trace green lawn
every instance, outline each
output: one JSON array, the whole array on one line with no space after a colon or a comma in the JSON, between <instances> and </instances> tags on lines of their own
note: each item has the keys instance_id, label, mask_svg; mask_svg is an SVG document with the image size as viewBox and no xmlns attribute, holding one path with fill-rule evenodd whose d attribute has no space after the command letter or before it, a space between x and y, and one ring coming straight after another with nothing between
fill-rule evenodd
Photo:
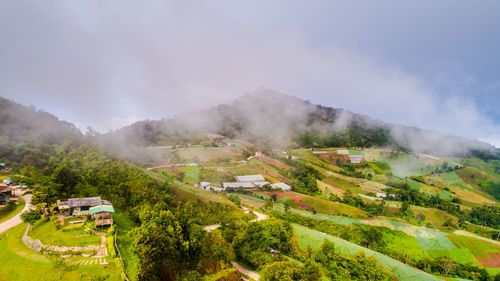
<instances>
[{"instance_id":1,"label":"green lawn","mask_svg":"<svg viewBox=\"0 0 500 281\"><path fill-rule=\"evenodd\" d=\"M24 199L20 198L16 201L20 203L19 204L14 206L14 208L4 207L0 208L0 223L5 221L13 217L20 212L21 212L25 205Z\"/></svg>"},{"instance_id":2,"label":"green lawn","mask_svg":"<svg viewBox=\"0 0 500 281\"><path fill-rule=\"evenodd\" d=\"M117 235L117 244L123 259L125 266L125 270L129 279L132 280L137 280L137 272L138 268L139 260L137 256L134 251L134 239L131 233L132 229L138 226L127 214L123 213L114 213L113 218L118 232Z\"/></svg>"},{"instance_id":3,"label":"green lawn","mask_svg":"<svg viewBox=\"0 0 500 281\"><path fill-rule=\"evenodd\" d=\"M0 280L7 281L13 280L20 281L47 280L47 281L56 280L108 280L117 281L122 280L120 270L115 260L107 259L108 265L69 266L66 271L62 271L59 277L58 272L48 258L48 257L32 250L23 244L21 239L27 224L21 224L0 235L0 247L1 251L0 258L0 263L3 267L0 271Z\"/></svg>"},{"instance_id":4,"label":"green lawn","mask_svg":"<svg viewBox=\"0 0 500 281\"><path fill-rule=\"evenodd\" d=\"M93 234L88 233L81 229L74 230L68 231L64 231L61 229L57 229L54 221L48 221L40 220L32 226L32 230L28 234L34 239L39 239L44 245L67 246L75 246L100 245L100 236Z\"/></svg>"}]
</instances>

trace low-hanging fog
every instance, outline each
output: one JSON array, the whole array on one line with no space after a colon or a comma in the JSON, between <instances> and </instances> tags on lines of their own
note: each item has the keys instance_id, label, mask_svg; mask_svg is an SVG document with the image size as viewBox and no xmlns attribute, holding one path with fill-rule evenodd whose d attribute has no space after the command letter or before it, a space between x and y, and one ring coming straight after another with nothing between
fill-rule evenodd
<instances>
[{"instance_id":1,"label":"low-hanging fog","mask_svg":"<svg viewBox=\"0 0 500 281\"><path fill-rule=\"evenodd\" d=\"M385 2L378 4L331 2L319 2L312 5L299 2L282 2L252 1L251 5L213 1L205 3L185 1L153 1L143 2L121 1L54 1L49 3L38 1L0 2L0 95L23 103L35 105L83 128L89 125L104 133L142 119L158 119L230 102L242 95L264 86L322 105L345 109L388 122L436 130L500 145L500 117L497 109L500 80L495 74L498 59L500 22L493 12L495 3L468 4L455 8L445 1L441 3L422 2L417 6ZM425 144L421 136L402 135L396 128L392 135L405 139L417 140L414 145ZM257 114L251 114L256 131L267 129ZM281 118L293 118L291 110L277 115ZM279 128L276 135L286 135L286 128ZM471 21L463 21L463 14L466 10ZM334 125L340 128L345 125L341 122ZM349 120L343 114L339 120Z\"/></svg>"}]
</instances>

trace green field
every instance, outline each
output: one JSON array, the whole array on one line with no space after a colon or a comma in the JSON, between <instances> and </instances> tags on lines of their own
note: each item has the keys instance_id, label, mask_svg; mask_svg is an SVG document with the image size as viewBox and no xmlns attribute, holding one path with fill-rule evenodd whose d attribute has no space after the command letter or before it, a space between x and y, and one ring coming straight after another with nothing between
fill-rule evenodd
<instances>
[{"instance_id":1,"label":"green field","mask_svg":"<svg viewBox=\"0 0 500 281\"><path fill-rule=\"evenodd\" d=\"M417 269L411 267L389 257L339 238L295 224L293 224L294 233L297 243L298 248L303 251L307 251L309 245L313 253L319 250L325 239L333 242L340 253L345 255L352 256L362 251L366 256L375 258L379 263L383 267L392 274L399 280L440 280L440 279Z\"/></svg>"},{"instance_id":2,"label":"green field","mask_svg":"<svg viewBox=\"0 0 500 281\"><path fill-rule=\"evenodd\" d=\"M65 266L57 267L51 261L49 257L34 251L24 245L21 239L27 224L21 224L0 235L0 249L2 249L0 256L0 264L2 264L2 270L0 270L0 280L11 281L9 280L22 281L45 280L49 281L54 280L114 280L118 281L122 279L119 267L115 259L107 259L108 265Z\"/></svg>"}]
</instances>

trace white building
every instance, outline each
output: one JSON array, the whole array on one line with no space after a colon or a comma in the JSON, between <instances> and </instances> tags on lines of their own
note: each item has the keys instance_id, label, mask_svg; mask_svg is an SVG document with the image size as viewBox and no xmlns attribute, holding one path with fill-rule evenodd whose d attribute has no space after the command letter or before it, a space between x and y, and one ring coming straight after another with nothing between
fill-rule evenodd
<instances>
[{"instance_id":1,"label":"white building","mask_svg":"<svg viewBox=\"0 0 500 281\"><path fill-rule=\"evenodd\" d=\"M279 183L275 183L271 185L273 189L281 189L285 191L291 190L291 186L288 185L288 184L281 182Z\"/></svg>"},{"instance_id":2,"label":"white building","mask_svg":"<svg viewBox=\"0 0 500 281\"><path fill-rule=\"evenodd\" d=\"M258 174L256 175L252 175L236 176L236 180L239 182L261 182L265 181L265 179L262 175Z\"/></svg>"},{"instance_id":3,"label":"white building","mask_svg":"<svg viewBox=\"0 0 500 281\"><path fill-rule=\"evenodd\" d=\"M342 155L349 155L349 151L345 149L339 149L338 151L337 149L337 154Z\"/></svg>"}]
</instances>

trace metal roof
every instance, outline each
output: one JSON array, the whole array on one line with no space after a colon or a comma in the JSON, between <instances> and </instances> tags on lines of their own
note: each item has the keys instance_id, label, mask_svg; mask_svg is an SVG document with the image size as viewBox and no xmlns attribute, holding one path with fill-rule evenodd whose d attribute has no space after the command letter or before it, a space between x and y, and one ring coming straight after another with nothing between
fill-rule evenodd
<instances>
[{"instance_id":1,"label":"metal roof","mask_svg":"<svg viewBox=\"0 0 500 281\"><path fill-rule=\"evenodd\" d=\"M239 182L260 182L265 181L265 179L262 175L258 174L256 175L252 175L236 176L236 180Z\"/></svg>"},{"instance_id":2,"label":"metal roof","mask_svg":"<svg viewBox=\"0 0 500 281\"><path fill-rule=\"evenodd\" d=\"M107 212L114 213L114 209L113 206L107 205L101 205L99 206L92 207L89 209L89 213L90 215L103 212Z\"/></svg>"},{"instance_id":3,"label":"metal roof","mask_svg":"<svg viewBox=\"0 0 500 281\"><path fill-rule=\"evenodd\" d=\"M70 208L77 207L87 206L91 207L101 205L112 205L111 202L106 200L102 200L101 197L97 196L98 197L78 198L74 198L64 199L58 200L58 205L66 205Z\"/></svg>"},{"instance_id":4,"label":"metal roof","mask_svg":"<svg viewBox=\"0 0 500 281\"><path fill-rule=\"evenodd\" d=\"M278 182L280 183L276 183L272 184L272 188L279 188L283 190L291 190L291 186L290 186L287 184L283 182Z\"/></svg>"},{"instance_id":5,"label":"metal roof","mask_svg":"<svg viewBox=\"0 0 500 281\"><path fill-rule=\"evenodd\" d=\"M250 182L223 182L223 187L226 188L230 187L235 188L240 188L238 187L247 188L253 188L254 186L254 184Z\"/></svg>"}]
</instances>

